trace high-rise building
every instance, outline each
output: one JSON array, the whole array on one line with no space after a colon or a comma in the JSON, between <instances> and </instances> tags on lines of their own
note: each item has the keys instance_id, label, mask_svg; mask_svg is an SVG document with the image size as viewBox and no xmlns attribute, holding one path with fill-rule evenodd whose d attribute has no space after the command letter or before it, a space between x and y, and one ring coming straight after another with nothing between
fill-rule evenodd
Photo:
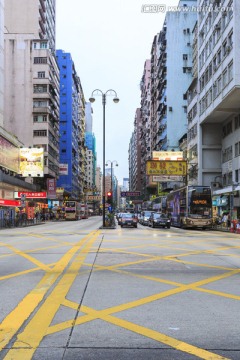
<instances>
[{"instance_id":1,"label":"high-rise building","mask_svg":"<svg viewBox=\"0 0 240 360\"><path fill-rule=\"evenodd\" d=\"M219 1L213 1L212 5L216 7L220 6L221 11L202 12L198 16L198 54L199 108L198 161L199 165L198 178L199 183L206 185L212 184L213 189L218 197L214 200L217 206L220 214L224 209L230 212L231 217L239 217L240 213L240 201L239 192L235 191L240 189L240 113L239 109L240 87L240 69L239 58L240 54L239 37L240 27L239 20L240 2L237 0L225 0L221 5ZM202 0L199 0L198 5L203 7L206 3Z\"/></svg>"},{"instance_id":2,"label":"high-rise building","mask_svg":"<svg viewBox=\"0 0 240 360\"><path fill-rule=\"evenodd\" d=\"M4 88L4 4L3 0L0 0L0 125L2 128L3 124L3 106L4 98L3 94Z\"/></svg>"},{"instance_id":3,"label":"high-rise building","mask_svg":"<svg viewBox=\"0 0 240 360\"><path fill-rule=\"evenodd\" d=\"M80 79L76 71L75 66L70 53L67 53L62 50L58 50L56 51L58 65L60 70L60 163L65 165L68 169L68 174L60 174L57 183L59 187L63 187L69 194L71 198L78 199L83 193L85 171L82 174L81 167L82 160L85 163L85 158L81 160L81 149L85 148L85 117L80 111L82 105L81 102L81 98L84 97L82 90ZM81 128L82 123L84 126Z\"/></svg>"},{"instance_id":4,"label":"high-rise building","mask_svg":"<svg viewBox=\"0 0 240 360\"><path fill-rule=\"evenodd\" d=\"M44 179L40 178L36 180L43 188L46 188L46 177L57 178L59 169L59 71L55 56L55 0L49 0L45 1L41 0L36 1L28 0L9 0L5 2L5 75L4 98L4 119L3 124L6 130L16 135L21 142L27 147L44 147Z\"/></svg>"}]
</instances>

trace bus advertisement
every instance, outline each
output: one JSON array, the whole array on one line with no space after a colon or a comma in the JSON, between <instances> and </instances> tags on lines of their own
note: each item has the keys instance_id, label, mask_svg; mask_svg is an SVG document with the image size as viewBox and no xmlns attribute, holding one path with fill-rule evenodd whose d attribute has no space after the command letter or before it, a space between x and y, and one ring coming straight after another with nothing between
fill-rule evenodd
<instances>
[{"instance_id":1,"label":"bus advertisement","mask_svg":"<svg viewBox=\"0 0 240 360\"><path fill-rule=\"evenodd\" d=\"M213 223L212 214L212 197L211 190L210 186L186 186L179 189L170 192L167 196L167 212L171 220L171 225L174 226L184 228L200 228L202 229L211 228Z\"/></svg>"},{"instance_id":2,"label":"bus advertisement","mask_svg":"<svg viewBox=\"0 0 240 360\"><path fill-rule=\"evenodd\" d=\"M76 201L66 201L65 204L65 219L68 220L79 220L81 219L80 212L81 206L80 208L80 203Z\"/></svg>"}]
</instances>

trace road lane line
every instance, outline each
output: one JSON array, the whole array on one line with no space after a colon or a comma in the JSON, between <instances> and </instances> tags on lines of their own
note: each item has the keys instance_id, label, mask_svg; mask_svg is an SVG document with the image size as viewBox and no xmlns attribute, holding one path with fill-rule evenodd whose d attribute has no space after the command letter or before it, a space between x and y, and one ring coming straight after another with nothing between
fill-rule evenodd
<instances>
[{"instance_id":1,"label":"road lane line","mask_svg":"<svg viewBox=\"0 0 240 360\"><path fill-rule=\"evenodd\" d=\"M60 306L64 300L74 281L77 276L79 271L93 244L96 240L100 233L98 230L83 247L57 284L33 317L26 326L22 333L18 334L17 339L3 360L25 360L32 359L32 357L47 332L47 330Z\"/></svg>"},{"instance_id":2,"label":"road lane line","mask_svg":"<svg viewBox=\"0 0 240 360\"><path fill-rule=\"evenodd\" d=\"M96 231L93 231L86 236L82 239L63 256L56 264L56 265L47 272L36 286L30 293L26 295L13 311L7 315L0 325L0 351L6 346L12 338L17 332L30 315L36 308L42 300L47 292L60 276L73 257L76 253L82 246Z\"/></svg>"}]
</instances>

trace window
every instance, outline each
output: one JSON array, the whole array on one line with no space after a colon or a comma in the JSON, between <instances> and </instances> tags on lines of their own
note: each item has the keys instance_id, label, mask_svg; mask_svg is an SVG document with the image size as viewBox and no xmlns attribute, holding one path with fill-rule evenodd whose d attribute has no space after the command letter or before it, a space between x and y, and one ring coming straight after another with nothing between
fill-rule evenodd
<instances>
[{"instance_id":1,"label":"window","mask_svg":"<svg viewBox=\"0 0 240 360\"><path fill-rule=\"evenodd\" d=\"M47 64L47 57L34 57L34 64Z\"/></svg>"},{"instance_id":2,"label":"window","mask_svg":"<svg viewBox=\"0 0 240 360\"><path fill-rule=\"evenodd\" d=\"M222 56L221 55L221 50L222 49L218 50L217 55L217 64L220 65L221 63Z\"/></svg>"},{"instance_id":3,"label":"window","mask_svg":"<svg viewBox=\"0 0 240 360\"><path fill-rule=\"evenodd\" d=\"M45 78L45 71L41 71L39 72L38 73L38 78Z\"/></svg>"},{"instance_id":4,"label":"window","mask_svg":"<svg viewBox=\"0 0 240 360\"><path fill-rule=\"evenodd\" d=\"M223 72L223 88L227 85L228 81L228 75L227 77L228 73L227 75L227 70L226 68Z\"/></svg>"},{"instance_id":5,"label":"window","mask_svg":"<svg viewBox=\"0 0 240 360\"><path fill-rule=\"evenodd\" d=\"M34 93L43 93L47 92L47 85L34 85Z\"/></svg>"},{"instance_id":6,"label":"window","mask_svg":"<svg viewBox=\"0 0 240 360\"><path fill-rule=\"evenodd\" d=\"M34 109L35 108L42 107L47 107L48 105L48 101L34 101L33 104Z\"/></svg>"},{"instance_id":7,"label":"window","mask_svg":"<svg viewBox=\"0 0 240 360\"><path fill-rule=\"evenodd\" d=\"M236 158L239 154L239 142L235 143L235 156Z\"/></svg>"},{"instance_id":8,"label":"window","mask_svg":"<svg viewBox=\"0 0 240 360\"><path fill-rule=\"evenodd\" d=\"M219 95L222 89L222 80L221 75L217 80L217 94Z\"/></svg>"},{"instance_id":9,"label":"window","mask_svg":"<svg viewBox=\"0 0 240 360\"><path fill-rule=\"evenodd\" d=\"M37 115L39 116L34 116L33 119L34 122L40 122L38 123L45 122L47 121L47 115Z\"/></svg>"},{"instance_id":10,"label":"window","mask_svg":"<svg viewBox=\"0 0 240 360\"><path fill-rule=\"evenodd\" d=\"M188 60L188 55L187 54L183 54L183 60Z\"/></svg>"},{"instance_id":11,"label":"window","mask_svg":"<svg viewBox=\"0 0 240 360\"><path fill-rule=\"evenodd\" d=\"M228 66L228 81L230 82L233 78L233 62L231 62Z\"/></svg>"},{"instance_id":12,"label":"window","mask_svg":"<svg viewBox=\"0 0 240 360\"><path fill-rule=\"evenodd\" d=\"M48 43L46 42L41 42L40 45L40 49L47 49L48 45Z\"/></svg>"},{"instance_id":13,"label":"window","mask_svg":"<svg viewBox=\"0 0 240 360\"><path fill-rule=\"evenodd\" d=\"M240 115L239 115L234 118L235 130L237 130L240 126Z\"/></svg>"},{"instance_id":14,"label":"window","mask_svg":"<svg viewBox=\"0 0 240 360\"><path fill-rule=\"evenodd\" d=\"M46 137L47 135L47 130L34 130L33 132L33 136L36 137Z\"/></svg>"}]
</instances>

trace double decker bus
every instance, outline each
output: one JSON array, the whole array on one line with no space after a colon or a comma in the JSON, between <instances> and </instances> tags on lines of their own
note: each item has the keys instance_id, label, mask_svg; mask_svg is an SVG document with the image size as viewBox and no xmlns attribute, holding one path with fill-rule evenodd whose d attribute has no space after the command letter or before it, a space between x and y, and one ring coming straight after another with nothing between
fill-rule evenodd
<instances>
[{"instance_id":1,"label":"double decker bus","mask_svg":"<svg viewBox=\"0 0 240 360\"><path fill-rule=\"evenodd\" d=\"M80 206L80 218L83 219L88 219L89 213L88 209L88 205L83 203L81 203Z\"/></svg>"},{"instance_id":2,"label":"double decker bus","mask_svg":"<svg viewBox=\"0 0 240 360\"><path fill-rule=\"evenodd\" d=\"M70 200L72 201L66 201L65 204L65 220L79 220L81 219L81 215L80 213L81 207L79 202Z\"/></svg>"},{"instance_id":3,"label":"double decker bus","mask_svg":"<svg viewBox=\"0 0 240 360\"><path fill-rule=\"evenodd\" d=\"M171 219L171 225L174 226L184 228L203 228L201 229L211 228L213 223L212 214L212 195L210 186L194 186L186 186L176 190L170 192L167 196L167 212Z\"/></svg>"}]
</instances>

